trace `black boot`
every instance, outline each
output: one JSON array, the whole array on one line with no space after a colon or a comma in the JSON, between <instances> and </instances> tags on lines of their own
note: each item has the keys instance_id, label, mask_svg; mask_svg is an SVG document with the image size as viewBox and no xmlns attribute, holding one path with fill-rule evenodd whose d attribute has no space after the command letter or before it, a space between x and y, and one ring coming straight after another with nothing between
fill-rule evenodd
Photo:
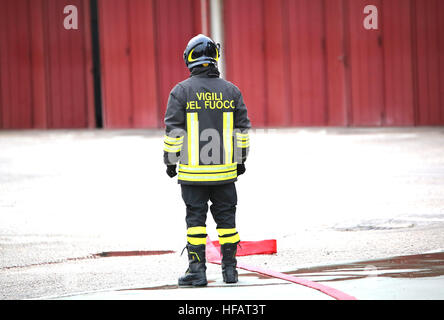
<instances>
[{"instance_id":1,"label":"black boot","mask_svg":"<svg viewBox=\"0 0 444 320\"><path fill-rule=\"evenodd\" d=\"M179 286L207 286L206 269L205 249L205 245L192 245L188 243L186 247L188 252L189 267L184 275L179 278L178 282Z\"/></svg>"},{"instance_id":2,"label":"black boot","mask_svg":"<svg viewBox=\"0 0 444 320\"><path fill-rule=\"evenodd\" d=\"M236 257L237 247L237 243L227 243L222 245L221 244L222 261L221 266L222 264L222 269L223 281L226 283L238 283L238 273L236 269L237 262Z\"/></svg>"}]
</instances>

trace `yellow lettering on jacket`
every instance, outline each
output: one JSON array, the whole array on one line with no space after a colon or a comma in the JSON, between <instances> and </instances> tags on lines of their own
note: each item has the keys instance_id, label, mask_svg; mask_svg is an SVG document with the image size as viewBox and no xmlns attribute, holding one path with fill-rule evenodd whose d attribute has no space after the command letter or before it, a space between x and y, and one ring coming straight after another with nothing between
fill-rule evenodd
<instances>
[{"instance_id":1,"label":"yellow lettering on jacket","mask_svg":"<svg viewBox=\"0 0 444 320\"><path fill-rule=\"evenodd\" d=\"M222 92L196 92L196 96L198 101L191 101L187 102L187 109L201 109L198 103L200 101L203 101L204 105L203 104L204 109L208 109L212 110L219 109L219 110L224 109L235 109L234 100L223 100Z\"/></svg>"},{"instance_id":2,"label":"yellow lettering on jacket","mask_svg":"<svg viewBox=\"0 0 444 320\"><path fill-rule=\"evenodd\" d=\"M222 93L220 92L197 92L196 95L199 101L200 100L222 100Z\"/></svg>"},{"instance_id":3,"label":"yellow lettering on jacket","mask_svg":"<svg viewBox=\"0 0 444 320\"><path fill-rule=\"evenodd\" d=\"M201 108L198 104L198 102L194 100L195 101L189 101L188 100L186 109L190 109L193 110L197 109L201 109Z\"/></svg>"},{"instance_id":4,"label":"yellow lettering on jacket","mask_svg":"<svg viewBox=\"0 0 444 320\"><path fill-rule=\"evenodd\" d=\"M215 100L205 100L204 103L204 108L213 110L216 109L235 109L234 102L234 100L221 100L223 101L218 100L214 101Z\"/></svg>"}]
</instances>

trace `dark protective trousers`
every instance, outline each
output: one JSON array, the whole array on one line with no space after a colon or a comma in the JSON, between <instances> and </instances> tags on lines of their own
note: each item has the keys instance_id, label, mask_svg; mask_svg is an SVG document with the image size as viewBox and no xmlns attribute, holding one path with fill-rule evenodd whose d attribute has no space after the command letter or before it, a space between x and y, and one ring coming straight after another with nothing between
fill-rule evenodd
<instances>
[{"instance_id":1,"label":"dark protective trousers","mask_svg":"<svg viewBox=\"0 0 444 320\"><path fill-rule=\"evenodd\" d=\"M212 185L187 185L181 184L182 197L186 205L186 220L187 228L202 226L206 226L206 221L208 209L208 201L211 201L210 209L214 220L216 223L218 229L225 228L235 228L235 217L237 201L237 194L234 181L228 184Z\"/></svg>"}]
</instances>

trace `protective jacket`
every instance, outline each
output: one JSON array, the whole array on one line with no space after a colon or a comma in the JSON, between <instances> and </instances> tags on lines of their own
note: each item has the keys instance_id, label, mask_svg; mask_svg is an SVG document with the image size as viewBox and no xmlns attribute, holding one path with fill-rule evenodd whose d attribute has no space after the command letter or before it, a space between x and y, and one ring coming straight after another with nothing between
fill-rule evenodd
<instances>
[{"instance_id":1,"label":"protective jacket","mask_svg":"<svg viewBox=\"0 0 444 320\"><path fill-rule=\"evenodd\" d=\"M237 180L237 163L244 163L247 157L250 145L248 131L251 126L240 90L233 84L219 77L219 73L216 67L211 64L207 67L200 66L192 69L191 76L187 79L177 84L170 92L164 121L166 128L164 140L164 161L166 165L179 163L178 182L182 184L213 185L232 182Z\"/></svg>"}]
</instances>

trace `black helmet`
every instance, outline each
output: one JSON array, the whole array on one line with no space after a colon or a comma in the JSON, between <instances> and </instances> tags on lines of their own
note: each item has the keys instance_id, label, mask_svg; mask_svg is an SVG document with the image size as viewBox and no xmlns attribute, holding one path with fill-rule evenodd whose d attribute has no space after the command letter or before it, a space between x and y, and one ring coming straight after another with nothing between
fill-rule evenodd
<instances>
[{"instance_id":1,"label":"black helmet","mask_svg":"<svg viewBox=\"0 0 444 320\"><path fill-rule=\"evenodd\" d=\"M193 67L207 63L213 64L217 66L217 62L220 56L220 45L215 43L214 41L205 35L199 34L191 39L188 44L184 52L184 60L187 66L191 70Z\"/></svg>"}]
</instances>

